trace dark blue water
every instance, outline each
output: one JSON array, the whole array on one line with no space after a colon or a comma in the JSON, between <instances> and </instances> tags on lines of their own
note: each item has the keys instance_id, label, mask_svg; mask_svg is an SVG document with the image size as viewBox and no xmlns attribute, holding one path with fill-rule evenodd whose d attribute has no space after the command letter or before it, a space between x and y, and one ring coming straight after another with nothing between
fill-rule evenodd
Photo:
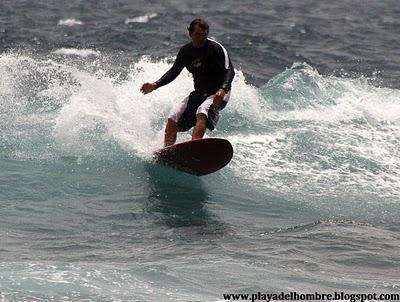
<instances>
[{"instance_id":1,"label":"dark blue water","mask_svg":"<svg viewBox=\"0 0 400 302\"><path fill-rule=\"evenodd\" d=\"M0 219L0 301L223 301L223 293L337 292L356 293L399 293L400 203L400 99L398 46L400 7L397 1L218 1L163 1L74 1L66 3L59 1L4 1L0 3ZM234 158L228 166L215 174L198 178L156 166L150 160L152 152L162 144L164 123L169 110L192 90L191 74L184 72L171 84L144 97L139 90L142 83L157 80L170 66L179 47L188 41L186 26L198 15L208 19L212 35L229 50L236 70L231 99L213 136L227 138L234 146ZM178 140L190 139L190 133L183 133Z\"/></svg>"}]
</instances>

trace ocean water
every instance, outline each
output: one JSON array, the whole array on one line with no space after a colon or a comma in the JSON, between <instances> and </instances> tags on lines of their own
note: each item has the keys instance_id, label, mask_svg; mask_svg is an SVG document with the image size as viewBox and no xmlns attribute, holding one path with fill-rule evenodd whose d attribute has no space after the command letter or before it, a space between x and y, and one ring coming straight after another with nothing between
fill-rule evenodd
<instances>
[{"instance_id":1,"label":"ocean water","mask_svg":"<svg viewBox=\"0 0 400 302\"><path fill-rule=\"evenodd\" d=\"M228 293L335 292L400 294L400 255L400 122L399 47L400 4L396 0L280 1L150 1L21 1L1 0L0 8L0 301L224 301ZM195 177L157 166L151 160L151 153L162 145L164 123L169 110L192 90L192 77L185 71L171 84L143 97L139 90L143 82L157 80L171 65L179 47L188 41L186 27L195 16L207 17L211 27L210 35L219 40L230 52L236 71L230 104L223 110L217 129L207 135L227 138L235 148L232 162L222 170L209 176ZM181 133L178 140L190 139L190 133Z\"/></svg>"}]
</instances>

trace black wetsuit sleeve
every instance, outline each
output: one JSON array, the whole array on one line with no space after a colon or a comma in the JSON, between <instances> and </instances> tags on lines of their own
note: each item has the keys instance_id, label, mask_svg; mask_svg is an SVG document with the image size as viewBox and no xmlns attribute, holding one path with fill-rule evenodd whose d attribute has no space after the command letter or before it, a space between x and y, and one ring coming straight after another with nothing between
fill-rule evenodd
<instances>
[{"instance_id":1,"label":"black wetsuit sleeve","mask_svg":"<svg viewBox=\"0 0 400 302\"><path fill-rule=\"evenodd\" d=\"M226 93L230 91L232 82L234 78L235 74L234 68L231 61L230 57L227 51L222 45L218 43L214 43L214 46L217 52L217 53L219 64L218 64L222 70L223 75L221 88L225 90Z\"/></svg>"},{"instance_id":2,"label":"black wetsuit sleeve","mask_svg":"<svg viewBox=\"0 0 400 302\"><path fill-rule=\"evenodd\" d=\"M223 83L221 88L225 90L226 94L229 90L230 92L232 82L234 78L235 74L234 68L232 64L229 56L228 55L229 64L228 68L225 69L225 74Z\"/></svg>"},{"instance_id":3,"label":"black wetsuit sleeve","mask_svg":"<svg viewBox=\"0 0 400 302\"><path fill-rule=\"evenodd\" d=\"M183 69L184 67L183 52L182 48L179 52L173 65L160 79L156 81L156 84L160 87L168 84L174 80L180 73Z\"/></svg>"}]
</instances>

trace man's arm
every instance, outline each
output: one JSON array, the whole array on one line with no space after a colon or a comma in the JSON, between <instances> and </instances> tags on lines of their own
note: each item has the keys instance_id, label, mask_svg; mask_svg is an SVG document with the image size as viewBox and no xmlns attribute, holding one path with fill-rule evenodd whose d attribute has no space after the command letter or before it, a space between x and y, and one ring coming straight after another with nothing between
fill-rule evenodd
<instances>
[{"instance_id":1,"label":"man's arm","mask_svg":"<svg viewBox=\"0 0 400 302\"><path fill-rule=\"evenodd\" d=\"M184 62L182 53L182 49L181 49L178 54L176 59L173 65L160 79L153 83L146 83L142 85L141 90L142 93L145 94L149 93L156 89L160 87L168 84L174 80L180 73L183 70L184 66Z\"/></svg>"},{"instance_id":2,"label":"man's arm","mask_svg":"<svg viewBox=\"0 0 400 302\"><path fill-rule=\"evenodd\" d=\"M160 79L155 82L158 86L159 87L166 85L173 81L180 73L183 69L184 67L184 63L182 49L181 49L178 54L176 59L173 65Z\"/></svg>"},{"instance_id":3,"label":"man's arm","mask_svg":"<svg viewBox=\"0 0 400 302\"><path fill-rule=\"evenodd\" d=\"M225 71L225 75L223 83L221 88L227 93L231 88L231 84L233 80L235 75L234 68L232 64L229 56L228 55L229 64Z\"/></svg>"},{"instance_id":4,"label":"man's arm","mask_svg":"<svg viewBox=\"0 0 400 302\"><path fill-rule=\"evenodd\" d=\"M217 47L217 53L222 67L224 71L224 79L220 89L216 92L214 99L214 104L218 106L222 103L225 94L229 92L231 88L231 84L235 75L234 69L227 51L226 50L221 44L215 41L214 42L220 47Z\"/></svg>"}]
</instances>

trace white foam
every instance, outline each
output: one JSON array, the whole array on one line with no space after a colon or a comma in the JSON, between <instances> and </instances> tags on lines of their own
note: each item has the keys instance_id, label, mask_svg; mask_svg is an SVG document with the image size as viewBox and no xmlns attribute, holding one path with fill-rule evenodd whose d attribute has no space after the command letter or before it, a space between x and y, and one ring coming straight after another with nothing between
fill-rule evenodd
<instances>
[{"instance_id":1,"label":"white foam","mask_svg":"<svg viewBox=\"0 0 400 302\"><path fill-rule=\"evenodd\" d=\"M317 70L306 64L294 63L291 68L271 79L270 83L264 87L264 92L269 92L267 102L280 104L289 103L289 110L277 110L268 117L278 120L310 120L328 122L337 122L350 121L354 119L374 119L377 121L388 121L396 123L400 122L400 91L387 88L376 87L370 84L366 78L362 77L355 79L342 78L331 76L323 76L319 74Z\"/></svg>"},{"instance_id":2,"label":"white foam","mask_svg":"<svg viewBox=\"0 0 400 302\"><path fill-rule=\"evenodd\" d=\"M265 120L269 114L264 109L262 98L259 93L258 89L254 86L247 83L244 74L239 70L235 70L235 77L232 84L231 98L228 105L225 110L230 113L241 115L245 119L251 120L255 122Z\"/></svg>"},{"instance_id":3,"label":"white foam","mask_svg":"<svg viewBox=\"0 0 400 302\"><path fill-rule=\"evenodd\" d=\"M87 57L92 56L99 56L100 54L100 52L96 50L89 49L85 49L67 48L62 48L55 50L53 53L60 55L73 56Z\"/></svg>"},{"instance_id":4,"label":"white foam","mask_svg":"<svg viewBox=\"0 0 400 302\"><path fill-rule=\"evenodd\" d=\"M140 91L141 84L148 81L152 82L158 79L171 65L165 61L156 63L144 58L131 67L130 78L127 82L116 84L113 79L103 76L99 77L88 73L82 73L76 76L80 86L79 90L71 97L68 103L62 109L56 121L55 132L55 138L65 152L78 153L91 153L97 147L87 140L82 141L82 131L96 131L99 127L103 129L102 139L115 141L128 152L134 152L140 154L149 154L162 145L163 129L168 112L174 104L182 99L191 89L192 84L189 75L184 72L175 82L148 95L143 95Z\"/></svg>"},{"instance_id":5,"label":"white foam","mask_svg":"<svg viewBox=\"0 0 400 302\"><path fill-rule=\"evenodd\" d=\"M70 27L78 25L83 25L83 22L74 18L70 18L68 19L63 19L59 20L58 25L61 26L68 26Z\"/></svg>"},{"instance_id":6,"label":"white foam","mask_svg":"<svg viewBox=\"0 0 400 302\"><path fill-rule=\"evenodd\" d=\"M240 135L227 137L233 144L235 152L234 160L229 166L241 180L257 187L265 187L279 192L293 194L297 193L316 196L334 196L345 193L362 194L377 194L388 197L400 196L400 164L394 153L386 149L385 144L374 147L371 141L354 146L346 144L342 146L334 145L330 154L319 154L314 150L304 150L305 154L295 151L300 147L289 138L293 129L273 131L268 134L257 134L244 137ZM374 162L386 167L379 171L370 171L368 167L352 161L352 157L358 160ZM340 156L340 152L345 153L343 161L334 162L336 156ZM314 159L310 162L307 155L308 151L313 153ZM321 148L332 149L322 143Z\"/></svg>"},{"instance_id":7,"label":"white foam","mask_svg":"<svg viewBox=\"0 0 400 302\"><path fill-rule=\"evenodd\" d=\"M13 66L13 59L8 55L2 54L0 57L0 74L3 75L0 79L0 90L1 92L0 97L6 99L4 100L9 99L9 98L12 94L14 90L13 83L13 76L10 72L9 66ZM0 106L2 106L4 102L0 102L2 103Z\"/></svg>"},{"instance_id":8,"label":"white foam","mask_svg":"<svg viewBox=\"0 0 400 302\"><path fill-rule=\"evenodd\" d=\"M125 24L136 23L147 23L152 19L158 16L158 14L156 13L152 13L150 14L144 15L131 18L126 18L125 20Z\"/></svg>"},{"instance_id":9,"label":"white foam","mask_svg":"<svg viewBox=\"0 0 400 302\"><path fill-rule=\"evenodd\" d=\"M312 100L306 99L302 101L303 107L294 107L289 110L272 110L264 107L264 113L253 112L252 114L258 116L260 124L271 125L271 129L244 136L239 134L228 138L235 144L235 157L238 162L229 166L241 177L258 186L265 186L281 192L300 192L306 194L332 196L341 192L357 194L375 194L388 197L400 196L400 164L398 146L400 139L400 92L393 89L374 87L361 78L355 80L320 76L314 71L307 70L310 74L310 85L314 85L315 95L328 99L328 95L334 101L316 104ZM302 80L300 87L293 79L299 75L289 78L290 83L280 82L280 85L292 89L295 100L299 101L303 94L299 89L309 90ZM272 99L266 99L266 103L272 103ZM307 97L312 94L306 92Z\"/></svg>"}]
</instances>

